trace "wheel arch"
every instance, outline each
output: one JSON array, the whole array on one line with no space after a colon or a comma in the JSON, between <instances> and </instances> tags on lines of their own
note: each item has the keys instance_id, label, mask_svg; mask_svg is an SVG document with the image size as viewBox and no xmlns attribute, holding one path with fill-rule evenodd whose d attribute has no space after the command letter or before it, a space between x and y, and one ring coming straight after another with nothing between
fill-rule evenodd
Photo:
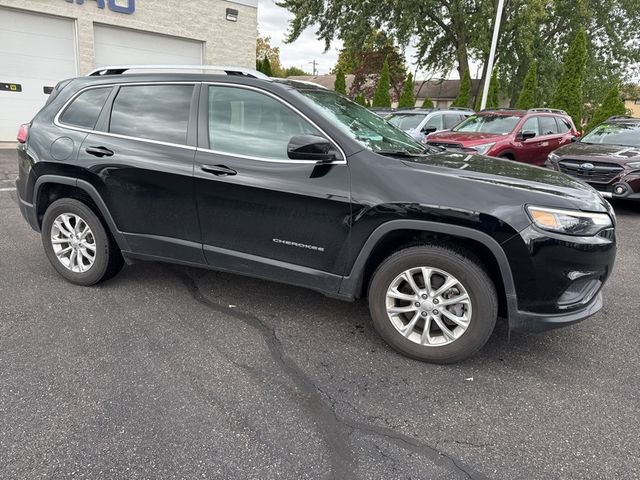
<instances>
[{"instance_id":1,"label":"wheel arch","mask_svg":"<svg viewBox=\"0 0 640 480\"><path fill-rule=\"evenodd\" d=\"M42 225L42 218L46 209L51 202L57 199L67 197L76 198L88 204L88 206L95 210L105 224L105 226L111 234L121 250L128 250L126 239L117 228L114 220L110 213L106 204L95 187L86 181L71 177L67 177L58 175L42 175L36 181L33 192L33 202L39 229Z\"/></svg>"},{"instance_id":2,"label":"wheel arch","mask_svg":"<svg viewBox=\"0 0 640 480\"><path fill-rule=\"evenodd\" d=\"M355 261L349 275L345 276L340 287L340 295L357 299L364 295L370 279L378 265L393 252L412 246L429 243L451 247L452 241L454 246L468 250L477 256L490 275L498 292L500 307L500 314L506 317L517 311L516 292L510 265L504 251L498 242L487 234L471 228L454 225L415 220L393 220L378 227L368 238Z\"/></svg>"}]
</instances>

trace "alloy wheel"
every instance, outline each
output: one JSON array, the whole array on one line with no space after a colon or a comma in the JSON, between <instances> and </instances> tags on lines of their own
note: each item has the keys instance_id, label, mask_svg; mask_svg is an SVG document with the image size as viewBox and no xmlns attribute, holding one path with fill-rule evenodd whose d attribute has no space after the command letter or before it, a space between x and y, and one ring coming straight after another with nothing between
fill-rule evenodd
<instances>
[{"instance_id":1,"label":"alloy wheel","mask_svg":"<svg viewBox=\"0 0 640 480\"><path fill-rule=\"evenodd\" d=\"M83 273L89 270L93 266L96 256L96 244L94 236L88 224L78 215L71 213L62 213L54 221L51 228L51 243L55 254L59 261L69 270L76 273Z\"/></svg>"}]
</instances>

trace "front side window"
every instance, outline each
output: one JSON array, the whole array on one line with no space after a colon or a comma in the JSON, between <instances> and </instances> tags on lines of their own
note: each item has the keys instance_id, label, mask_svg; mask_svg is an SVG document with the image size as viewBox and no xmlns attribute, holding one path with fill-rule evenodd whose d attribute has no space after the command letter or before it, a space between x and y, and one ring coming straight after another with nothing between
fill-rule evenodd
<instances>
[{"instance_id":1,"label":"front side window","mask_svg":"<svg viewBox=\"0 0 640 480\"><path fill-rule=\"evenodd\" d=\"M357 141L364 147L377 153L392 153L421 154L425 152L425 147L419 143L410 136L366 108L359 105L340 95L328 90L299 88L298 91L310 107L346 134Z\"/></svg>"},{"instance_id":2,"label":"front side window","mask_svg":"<svg viewBox=\"0 0 640 480\"><path fill-rule=\"evenodd\" d=\"M91 129L95 128L96 123L102 109L111 91L112 87L105 87L86 90L76 97L73 101L64 111L60 117L60 121L64 124Z\"/></svg>"},{"instance_id":3,"label":"front side window","mask_svg":"<svg viewBox=\"0 0 640 480\"><path fill-rule=\"evenodd\" d=\"M632 122L624 123L605 123L598 126L586 135L580 141L581 143L596 144L605 144L625 146L636 147L640 147L640 122Z\"/></svg>"},{"instance_id":4,"label":"front side window","mask_svg":"<svg viewBox=\"0 0 640 480\"><path fill-rule=\"evenodd\" d=\"M317 129L281 102L265 94L244 88L221 86L209 86L209 107L208 127L210 148L223 153L270 159L288 159L287 148L291 138L298 135L323 135Z\"/></svg>"},{"instance_id":5,"label":"front side window","mask_svg":"<svg viewBox=\"0 0 640 480\"><path fill-rule=\"evenodd\" d=\"M521 132L526 132L530 131L534 132L536 136L540 135L539 121L538 117L529 117L524 123L522 127Z\"/></svg>"},{"instance_id":6,"label":"front side window","mask_svg":"<svg viewBox=\"0 0 640 480\"><path fill-rule=\"evenodd\" d=\"M442 115L438 114L436 114L431 117L427 122L423 128L425 131L429 129L442 130Z\"/></svg>"},{"instance_id":7,"label":"front side window","mask_svg":"<svg viewBox=\"0 0 640 480\"><path fill-rule=\"evenodd\" d=\"M472 115L453 129L456 132L466 132L489 133L506 135L512 132L522 117L507 115L494 115L486 114L484 115Z\"/></svg>"},{"instance_id":8,"label":"front side window","mask_svg":"<svg viewBox=\"0 0 640 480\"><path fill-rule=\"evenodd\" d=\"M415 114L393 114L386 118L389 123L402 130L412 130L418 127L425 117L425 115Z\"/></svg>"},{"instance_id":9,"label":"front side window","mask_svg":"<svg viewBox=\"0 0 640 480\"><path fill-rule=\"evenodd\" d=\"M187 139L187 133L193 85L135 85L121 87L113 103L109 132L117 134L177 144L185 144Z\"/></svg>"}]
</instances>

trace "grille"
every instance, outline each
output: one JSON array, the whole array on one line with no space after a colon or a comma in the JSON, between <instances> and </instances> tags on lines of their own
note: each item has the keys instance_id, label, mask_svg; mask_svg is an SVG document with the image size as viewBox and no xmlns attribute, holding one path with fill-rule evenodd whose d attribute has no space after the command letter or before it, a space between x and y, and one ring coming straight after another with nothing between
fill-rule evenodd
<instances>
[{"instance_id":1,"label":"grille","mask_svg":"<svg viewBox=\"0 0 640 480\"><path fill-rule=\"evenodd\" d=\"M615 179L623 170L621 166L614 164L602 162L590 162L579 160L572 160L568 159L559 162L559 168L562 173L568 174L588 182L603 183L608 183ZM594 168L582 168L586 164L591 164Z\"/></svg>"},{"instance_id":2,"label":"grille","mask_svg":"<svg viewBox=\"0 0 640 480\"><path fill-rule=\"evenodd\" d=\"M461 144L457 143L452 143L438 142L428 141L427 143L430 145L442 147L447 148L461 148L462 146Z\"/></svg>"}]
</instances>

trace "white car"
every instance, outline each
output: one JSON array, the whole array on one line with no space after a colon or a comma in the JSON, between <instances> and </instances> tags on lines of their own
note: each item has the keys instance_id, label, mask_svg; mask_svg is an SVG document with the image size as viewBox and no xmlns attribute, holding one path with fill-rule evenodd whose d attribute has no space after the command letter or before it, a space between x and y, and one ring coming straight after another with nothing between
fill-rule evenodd
<instances>
[{"instance_id":1,"label":"white car","mask_svg":"<svg viewBox=\"0 0 640 480\"><path fill-rule=\"evenodd\" d=\"M434 132L451 129L474 113L471 109L453 107L448 109L416 109L398 110L385 117L386 120L399 129L403 130L419 141L423 141L424 137L429 134Z\"/></svg>"}]
</instances>

